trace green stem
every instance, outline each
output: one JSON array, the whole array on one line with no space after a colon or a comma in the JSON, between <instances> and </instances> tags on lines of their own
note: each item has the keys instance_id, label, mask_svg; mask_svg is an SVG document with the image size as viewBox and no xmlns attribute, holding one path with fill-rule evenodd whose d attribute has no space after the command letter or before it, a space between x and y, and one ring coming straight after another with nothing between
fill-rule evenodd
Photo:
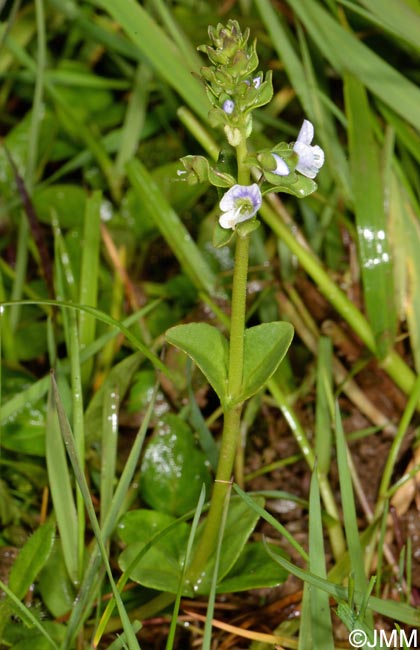
<instances>
[{"instance_id":1,"label":"green stem","mask_svg":"<svg viewBox=\"0 0 420 650\"><path fill-rule=\"evenodd\" d=\"M204 528L191 564L187 572L187 579L191 584L196 585L210 557L215 551L219 534L225 500L230 487L235 459L238 447L242 407L241 403L225 410L222 440L216 477L209 511ZM244 354L244 341L246 306L246 296L249 249L249 235L242 236L238 234L236 244L232 297L228 378L228 393L231 399L239 394L242 385ZM249 169L243 165L247 152L245 137L237 149L238 173L238 183L243 184L249 184Z\"/></svg>"}]
</instances>

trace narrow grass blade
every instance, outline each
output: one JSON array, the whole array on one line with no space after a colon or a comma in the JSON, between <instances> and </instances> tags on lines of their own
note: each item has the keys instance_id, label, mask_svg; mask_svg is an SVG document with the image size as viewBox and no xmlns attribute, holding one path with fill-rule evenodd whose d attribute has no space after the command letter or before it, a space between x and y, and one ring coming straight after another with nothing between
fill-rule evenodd
<instances>
[{"instance_id":1,"label":"narrow grass blade","mask_svg":"<svg viewBox=\"0 0 420 650\"><path fill-rule=\"evenodd\" d=\"M63 552L64 559L68 573L72 581L76 584L79 578L78 547L78 522L69 469L67 464L64 444L60 432L56 411L53 406L51 394L48 401L46 435L46 458L49 484Z\"/></svg>"},{"instance_id":2,"label":"narrow grass blade","mask_svg":"<svg viewBox=\"0 0 420 650\"><path fill-rule=\"evenodd\" d=\"M86 200L86 210L84 224L83 243L81 261L81 270L79 296L79 303L97 307L100 242L100 213L102 198L102 192L96 191ZM95 335L96 319L85 312L79 312L79 337L81 350L93 342ZM82 373L82 383L85 385L89 379L93 365L92 359L83 364Z\"/></svg>"},{"instance_id":3,"label":"narrow grass blade","mask_svg":"<svg viewBox=\"0 0 420 650\"><path fill-rule=\"evenodd\" d=\"M333 393L332 366L332 342L330 338L320 337L318 345L317 370L316 407L315 434L316 438L315 449L317 460L317 465L319 474L328 475L331 461L332 434L331 411L331 406L330 399Z\"/></svg>"},{"instance_id":4,"label":"narrow grass blade","mask_svg":"<svg viewBox=\"0 0 420 650\"><path fill-rule=\"evenodd\" d=\"M31 119L28 144L28 154L25 180L30 195L35 181L38 152L39 128L43 113L43 106L44 78L46 63L46 34L45 23L44 0L35 0L37 36L37 62ZM47 264L47 259L43 261Z\"/></svg>"},{"instance_id":5,"label":"narrow grass blade","mask_svg":"<svg viewBox=\"0 0 420 650\"><path fill-rule=\"evenodd\" d=\"M365 90L360 82L353 75L345 75L345 99L349 125L350 164L355 205L355 210L364 293L365 305L369 321L374 333L379 357L384 359L393 345L396 328L396 311L394 301L393 281L387 222L384 210L384 192L379 163L379 151L373 135L372 117Z\"/></svg>"},{"instance_id":6,"label":"narrow grass blade","mask_svg":"<svg viewBox=\"0 0 420 650\"><path fill-rule=\"evenodd\" d=\"M54 84L46 78L44 78L44 85L46 93L59 105L71 122L75 131L77 131L94 157L97 161L107 180L111 192L115 199L119 199L118 192L114 182L113 166L107 152L103 146L101 141L96 138L90 128L83 122L80 119ZM37 68L36 63L13 37L9 35L6 40L7 47L23 67L27 68L34 74L36 74Z\"/></svg>"},{"instance_id":7,"label":"narrow grass blade","mask_svg":"<svg viewBox=\"0 0 420 650\"><path fill-rule=\"evenodd\" d=\"M301 612L299 630L298 650L310 650L314 648L313 643L311 619L312 619L311 612L311 586L305 581L303 588L303 593L301 605Z\"/></svg>"},{"instance_id":8,"label":"narrow grass blade","mask_svg":"<svg viewBox=\"0 0 420 650\"><path fill-rule=\"evenodd\" d=\"M288 531L285 527L263 508L256 503L250 496L241 489L238 485L234 484L233 488L237 494L241 497L248 506L253 509L266 521L270 524L287 540L305 561L309 560L308 554L306 552Z\"/></svg>"},{"instance_id":9,"label":"narrow grass blade","mask_svg":"<svg viewBox=\"0 0 420 650\"><path fill-rule=\"evenodd\" d=\"M203 289L212 295L216 290L216 278L183 224L161 193L155 182L146 169L138 160L133 160L127 164L128 177L145 210L153 220L167 241L184 271L191 279L198 288Z\"/></svg>"},{"instance_id":10,"label":"narrow grass blade","mask_svg":"<svg viewBox=\"0 0 420 650\"><path fill-rule=\"evenodd\" d=\"M290 427L297 443L311 471L313 471L315 466L315 453L309 441L306 433L294 411L289 404L282 390L275 380L270 379L267 384L269 389L277 403ZM345 550L345 542L343 532L341 528L339 515L335 500L328 478L325 474L320 474L319 476L322 499L327 512L331 516L333 523L329 527L330 538L334 553L336 559L340 558Z\"/></svg>"},{"instance_id":11,"label":"narrow grass blade","mask_svg":"<svg viewBox=\"0 0 420 650\"><path fill-rule=\"evenodd\" d=\"M207 121L209 106L203 89L199 83L191 74L192 70L186 66L180 53L171 40L156 23L145 9L133 0L127 0L123 3L112 0L93 0L94 4L106 10L128 34L136 46L168 84L175 89L186 102L203 120Z\"/></svg>"},{"instance_id":12,"label":"narrow grass blade","mask_svg":"<svg viewBox=\"0 0 420 650\"><path fill-rule=\"evenodd\" d=\"M112 500L116 479L117 444L118 438L118 417L119 395L117 390L112 390L107 392L104 399L103 410L102 440L101 449L101 465L100 488L101 499L100 506L100 521L102 526L109 511Z\"/></svg>"},{"instance_id":13,"label":"narrow grass blade","mask_svg":"<svg viewBox=\"0 0 420 650\"><path fill-rule=\"evenodd\" d=\"M356 512L356 508L352 483L347 456L348 452L343 431L340 411L337 403L335 411L335 427L337 451L337 458L344 522L347 543L350 559L351 571L354 576L355 587L357 591L363 593L367 592L368 585L364 567L364 561L363 550L360 542L359 535ZM368 624L373 628L373 620L369 619Z\"/></svg>"},{"instance_id":14,"label":"narrow grass blade","mask_svg":"<svg viewBox=\"0 0 420 650\"><path fill-rule=\"evenodd\" d=\"M266 0L255 0L255 3L281 62L289 78L292 87L298 96L306 116L316 124L317 132L326 153L326 159L333 174L343 188L346 195L350 196L350 190L348 166L342 148L339 143L331 112L322 99L323 91L319 79L315 75L312 62L307 53L307 46L302 37L303 63L302 57L298 52L298 46L284 19L278 11L276 11L272 3Z\"/></svg>"},{"instance_id":15,"label":"narrow grass blade","mask_svg":"<svg viewBox=\"0 0 420 650\"><path fill-rule=\"evenodd\" d=\"M78 311L83 311L94 316L99 320L115 328L125 336L128 341L132 344L134 348L140 350L148 360L149 359L155 368L163 372L165 375L170 376L170 372L157 356L124 325L119 321L98 309L87 305L78 305L68 302L60 300L24 300L15 302L9 301L2 302L3 306L10 306L16 304L55 305L55 306Z\"/></svg>"},{"instance_id":16,"label":"narrow grass blade","mask_svg":"<svg viewBox=\"0 0 420 650\"><path fill-rule=\"evenodd\" d=\"M122 130L119 148L115 164L116 175L123 176L126 163L133 158L138 146L144 125L147 109L149 93L149 87L151 79L151 72L148 64L140 64L137 68Z\"/></svg>"},{"instance_id":17,"label":"narrow grass blade","mask_svg":"<svg viewBox=\"0 0 420 650\"><path fill-rule=\"evenodd\" d=\"M265 221L284 242L288 248L297 258L302 266L317 284L321 292L343 317L371 351L375 350L375 341L370 327L365 318L344 293L330 278L314 254L302 245L296 235L296 231L291 229L285 224L265 200L260 209L260 213ZM415 379L414 374L397 352L391 351L387 358L383 363L383 368L401 389L407 394L411 391Z\"/></svg>"},{"instance_id":18,"label":"narrow grass blade","mask_svg":"<svg viewBox=\"0 0 420 650\"><path fill-rule=\"evenodd\" d=\"M419 53L420 14L409 7L404 1L396 0L389 0L385 3L380 0L359 0L373 15L378 17L387 28L391 34L402 38Z\"/></svg>"},{"instance_id":19,"label":"narrow grass blade","mask_svg":"<svg viewBox=\"0 0 420 650\"><path fill-rule=\"evenodd\" d=\"M338 72L342 75L346 70L352 74L373 93L416 128L420 130L420 115L418 109L420 102L420 89L378 55L361 42L356 36L342 26L316 0L301 0L297 3L293 0L287 2L302 22L325 57ZM265 2L269 0L259 0Z\"/></svg>"},{"instance_id":20,"label":"narrow grass blade","mask_svg":"<svg viewBox=\"0 0 420 650\"><path fill-rule=\"evenodd\" d=\"M158 386L157 383L142 423L133 444L116 489L102 528L103 543L106 544L115 527L118 519L124 511L124 502L137 467L144 440L154 409ZM70 646L76 634L80 624L89 609L88 605L92 600L98 587L98 573L101 555L96 548L92 553L79 594L77 602L73 610L68 624L66 638L66 649ZM97 634L100 637L112 612L113 607L108 606L103 618L105 621L103 626Z\"/></svg>"},{"instance_id":21,"label":"narrow grass blade","mask_svg":"<svg viewBox=\"0 0 420 650\"><path fill-rule=\"evenodd\" d=\"M53 375L52 376L52 390L54 398L54 402L61 432L79 488L83 496L84 502L95 537L100 550L101 558L105 566L107 574L116 602L118 610L126 637L129 650L140 650L139 645L120 595L114 581L107 553L104 545L102 533L96 516L89 489L83 470L78 457L78 452L74 442L74 438L69 425L65 412L62 405L59 391Z\"/></svg>"},{"instance_id":22,"label":"narrow grass blade","mask_svg":"<svg viewBox=\"0 0 420 650\"><path fill-rule=\"evenodd\" d=\"M325 554L319 486L316 468L312 474L310 492L309 519L309 559L308 568L310 572L325 579L327 578L327 573L325 563ZM324 650L334 650L334 641L332 629L332 625L328 594L324 591L313 588L310 593L310 602L312 625L311 625L313 645L314 649L321 648Z\"/></svg>"},{"instance_id":23,"label":"narrow grass blade","mask_svg":"<svg viewBox=\"0 0 420 650\"><path fill-rule=\"evenodd\" d=\"M348 590L347 588L324 579L294 565L293 563L281 556L272 552L268 545L265 543L266 549L269 555L288 572L314 587L324 590L339 603L348 603ZM372 612L376 612L394 621L404 622L408 625L416 626L420 626L420 611L416 608L397 601L376 598L372 596L368 599L367 607L368 613ZM363 602L367 589L362 592L354 591L354 601L356 605L360 606Z\"/></svg>"},{"instance_id":24,"label":"narrow grass blade","mask_svg":"<svg viewBox=\"0 0 420 650\"><path fill-rule=\"evenodd\" d=\"M169 35L177 47L179 51L185 66L192 71L198 71L202 64L201 60L191 42L187 37L180 26L175 19L168 7L168 3L164 0L154 0L154 9L159 16Z\"/></svg>"},{"instance_id":25,"label":"narrow grass blade","mask_svg":"<svg viewBox=\"0 0 420 650\"><path fill-rule=\"evenodd\" d=\"M183 588L185 569L188 566L195 537L205 500L205 486L203 485L198 501L192 524L187 546L185 553L185 557L178 591L172 613L171 623L166 644L166 650L173 650L175 639L176 628ZM221 534L223 537L223 530Z\"/></svg>"},{"instance_id":26,"label":"narrow grass blade","mask_svg":"<svg viewBox=\"0 0 420 650\"><path fill-rule=\"evenodd\" d=\"M218 535L213 572L208 602L202 648L203 646L203 650L211 650L212 646L212 618L213 620L217 584L224 532L226 525L230 499L231 489L229 485L229 489L225 496L224 501L221 521Z\"/></svg>"},{"instance_id":27,"label":"narrow grass blade","mask_svg":"<svg viewBox=\"0 0 420 650\"><path fill-rule=\"evenodd\" d=\"M403 306L405 310L413 355L417 372L420 373L420 258L418 254L420 243L420 226L418 216L407 192L397 177L392 174L391 181L390 201L391 229L393 237L393 250L396 266L400 271L399 279L400 283L398 289L401 294Z\"/></svg>"},{"instance_id":28,"label":"narrow grass blade","mask_svg":"<svg viewBox=\"0 0 420 650\"><path fill-rule=\"evenodd\" d=\"M70 372L72 403L72 418L74 439L74 443L77 450L79 461L84 472L85 464L85 443L84 420L83 395L81 377L81 370L79 352L80 348L76 314L74 310L67 311L68 321L68 337L67 350L70 363ZM76 502L78 521L78 563L80 572L79 579L81 578L82 568L84 564L85 542L85 510L82 496L80 489L76 488Z\"/></svg>"}]
</instances>

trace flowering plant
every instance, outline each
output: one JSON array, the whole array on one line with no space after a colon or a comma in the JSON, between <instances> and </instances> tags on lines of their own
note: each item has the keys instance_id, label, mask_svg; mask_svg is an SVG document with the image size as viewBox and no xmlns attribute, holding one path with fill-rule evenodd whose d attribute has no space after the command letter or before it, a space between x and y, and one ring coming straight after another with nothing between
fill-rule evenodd
<instances>
[{"instance_id":1,"label":"flowering plant","mask_svg":"<svg viewBox=\"0 0 420 650\"><path fill-rule=\"evenodd\" d=\"M249 29L242 33L237 21L230 20L227 24L208 29L211 44L198 48L207 54L211 65L202 68L201 73L211 105L209 116L212 126L222 128L230 147L235 150L236 170L220 169L220 165L213 165L203 156L187 156L181 159L183 167L178 173L180 179L192 184L205 181L225 191L219 203L219 214L212 243L219 247L235 242L235 255L229 340L216 328L206 323L192 323L176 326L167 331L166 337L169 342L185 352L200 368L219 397L224 415L224 423L217 470L207 518L186 571L186 592L190 588L193 592L203 588L203 580L216 549L218 536L230 490L233 468L238 447L242 408L248 398L260 391L279 366L292 340L293 328L287 322L273 322L245 328L246 296L249 244L251 234L259 225L257 216L265 193L283 191L301 198L313 192L317 186L314 180L324 161L324 153L318 145L313 146L314 129L311 123L305 119L295 142L289 143L281 142L270 149L249 152L247 144L253 128L252 111L270 102L273 92L271 73L258 72L258 59L255 42L249 44ZM243 544L252 530L246 529Z\"/></svg>"}]
</instances>

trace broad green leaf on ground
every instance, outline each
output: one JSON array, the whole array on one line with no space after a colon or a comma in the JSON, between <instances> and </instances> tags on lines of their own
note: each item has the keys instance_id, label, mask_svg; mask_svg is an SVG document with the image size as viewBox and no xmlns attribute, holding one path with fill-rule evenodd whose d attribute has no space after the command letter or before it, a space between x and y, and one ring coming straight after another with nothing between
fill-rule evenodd
<instances>
[{"instance_id":1,"label":"broad green leaf on ground","mask_svg":"<svg viewBox=\"0 0 420 650\"><path fill-rule=\"evenodd\" d=\"M134 568L129 571L130 578L147 587L177 594L189 532L189 526L182 522L153 544ZM219 581L232 570L235 577L234 565L240 557L246 543L258 520L258 514L252 510L240 499L233 498L230 504L222 547L221 559L219 569ZM125 515L119 525L120 537L129 544L120 556L119 562L122 569L126 570L154 535L175 522L175 519L163 513L148 511L136 511ZM202 580L196 592L191 586L185 585L183 594L190 597L196 594L209 594L215 557L211 557L202 574ZM204 526L202 522L197 533L196 545ZM253 497L261 506L265 503L261 497ZM276 573L277 581L280 573Z\"/></svg>"},{"instance_id":2,"label":"broad green leaf on ground","mask_svg":"<svg viewBox=\"0 0 420 650\"><path fill-rule=\"evenodd\" d=\"M222 544L219 567L218 580L220 582L232 570L236 576L234 569L235 565L244 549L248 539L255 527L259 518L258 513L253 510L241 499L233 497L230 502ZM196 591L197 594L205 594L209 593L212 578L214 569L215 557L212 555L203 570L201 578L201 582ZM205 523L203 520L198 530L195 544L198 544L201 535L203 532ZM252 501L263 508L265 502L263 498L252 496Z\"/></svg>"},{"instance_id":3,"label":"broad green leaf on ground","mask_svg":"<svg viewBox=\"0 0 420 650\"><path fill-rule=\"evenodd\" d=\"M205 323L190 323L176 326L169 329L166 333L166 338L171 344L185 352L201 370L217 394L222 404L226 405L227 394L228 350L228 344L226 339L222 333L217 328Z\"/></svg>"},{"instance_id":4,"label":"broad green leaf on ground","mask_svg":"<svg viewBox=\"0 0 420 650\"><path fill-rule=\"evenodd\" d=\"M293 326L286 322L272 322L259 325L245 330L244 347L244 366L241 393L235 401L240 402L244 401L263 388L266 382L275 372L287 352L293 337Z\"/></svg>"},{"instance_id":5,"label":"broad green leaf on ground","mask_svg":"<svg viewBox=\"0 0 420 650\"><path fill-rule=\"evenodd\" d=\"M208 464L205 455L198 446L190 427L178 416L174 414L166 414L159 422L152 438L146 448L141 466L140 487L140 493L145 502L154 509L176 516L182 515L195 507L204 483L208 496L211 485L211 477Z\"/></svg>"},{"instance_id":6,"label":"broad green leaf on ground","mask_svg":"<svg viewBox=\"0 0 420 650\"><path fill-rule=\"evenodd\" d=\"M44 223L51 223L53 217L56 219L61 228L75 228L80 227L83 223L85 211L85 207L87 195L84 189L77 185L63 183L37 189L34 194L34 204L39 220Z\"/></svg>"},{"instance_id":7,"label":"broad green leaf on ground","mask_svg":"<svg viewBox=\"0 0 420 650\"><path fill-rule=\"evenodd\" d=\"M18 630L16 624L5 630L4 640L12 650L40 650L58 650L64 640L66 628L65 624L49 621L43 621L42 626L44 633L32 626L20 626Z\"/></svg>"},{"instance_id":8,"label":"broad green leaf on ground","mask_svg":"<svg viewBox=\"0 0 420 650\"><path fill-rule=\"evenodd\" d=\"M178 588L182 569L182 563L189 535L189 527L186 523L182 522L160 539L152 543L151 547L135 566L129 572L129 578L143 585L167 592L176 593ZM175 522L175 518L165 513L151 510L137 510L126 513L118 525L118 531L121 538L127 545L126 549L120 554L119 561L121 569L127 570L141 551L156 535Z\"/></svg>"},{"instance_id":9,"label":"broad green leaf on ground","mask_svg":"<svg viewBox=\"0 0 420 650\"><path fill-rule=\"evenodd\" d=\"M384 193L379 160L379 150L373 134L373 119L364 87L353 75L347 74L345 78L345 100L348 119L350 165L359 249L365 304L369 322L374 333L379 358L384 358L393 346L396 329L396 312L394 302L393 279L387 221L384 208Z\"/></svg>"},{"instance_id":10,"label":"broad green leaf on ground","mask_svg":"<svg viewBox=\"0 0 420 650\"><path fill-rule=\"evenodd\" d=\"M232 593L252 589L274 587L285 581L288 577L288 573L279 567L279 565L271 561L267 561L267 554L264 545L260 542L247 543L234 566L218 585L217 590L218 593ZM271 551L286 556L283 550L270 544Z\"/></svg>"},{"instance_id":11,"label":"broad green leaf on ground","mask_svg":"<svg viewBox=\"0 0 420 650\"><path fill-rule=\"evenodd\" d=\"M38 587L44 602L48 609L54 617L61 617L71 611L76 595L75 589L73 584L69 578L64 560L62 549L58 539L56 539L51 553L40 575Z\"/></svg>"},{"instance_id":12,"label":"broad green leaf on ground","mask_svg":"<svg viewBox=\"0 0 420 650\"><path fill-rule=\"evenodd\" d=\"M24 597L44 566L51 552L55 536L55 525L53 520L49 520L39 527L28 540L19 552L18 556L13 565L9 577L9 587L20 600Z\"/></svg>"},{"instance_id":13,"label":"broad green leaf on ground","mask_svg":"<svg viewBox=\"0 0 420 650\"><path fill-rule=\"evenodd\" d=\"M42 457L45 457L45 430L46 412L44 406L27 406L20 413L5 425L2 430L2 439L1 443L3 448L16 453Z\"/></svg>"}]
</instances>

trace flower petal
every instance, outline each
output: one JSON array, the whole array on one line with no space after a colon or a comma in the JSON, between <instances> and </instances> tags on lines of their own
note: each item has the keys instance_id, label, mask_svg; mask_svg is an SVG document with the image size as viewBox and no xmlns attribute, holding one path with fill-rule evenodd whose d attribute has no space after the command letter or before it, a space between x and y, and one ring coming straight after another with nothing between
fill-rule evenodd
<instances>
[{"instance_id":1,"label":"flower petal","mask_svg":"<svg viewBox=\"0 0 420 650\"><path fill-rule=\"evenodd\" d=\"M309 146L300 142L296 142L293 149L298 155L298 163L296 167L297 171L311 179L315 178L319 170L322 166L324 162L324 151L318 146Z\"/></svg>"},{"instance_id":2,"label":"flower petal","mask_svg":"<svg viewBox=\"0 0 420 650\"><path fill-rule=\"evenodd\" d=\"M301 129L300 129L296 143L302 143L308 145L312 142L314 135L314 128L312 124L309 120L304 119Z\"/></svg>"},{"instance_id":3,"label":"flower petal","mask_svg":"<svg viewBox=\"0 0 420 650\"><path fill-rule=\"evenodd\" d=\"M277 154L273 153L272 155L276 162L276 168L270 172L280 176L285 176L289 175L290 171L289 167L288 166L284 160Z\"/></svg>"},{"instance_id":4,"label":"flower petal","mask_svg":"<svg viewBox=\"0 0 420 650\"><path fill-rule=\"evenodd\" d=\"M219 223L222 228L229 229L229 228L233 229L237 222L237 212L234 208L232 210L222 213L219 218Z\"/></svg>"}]
</instances>

